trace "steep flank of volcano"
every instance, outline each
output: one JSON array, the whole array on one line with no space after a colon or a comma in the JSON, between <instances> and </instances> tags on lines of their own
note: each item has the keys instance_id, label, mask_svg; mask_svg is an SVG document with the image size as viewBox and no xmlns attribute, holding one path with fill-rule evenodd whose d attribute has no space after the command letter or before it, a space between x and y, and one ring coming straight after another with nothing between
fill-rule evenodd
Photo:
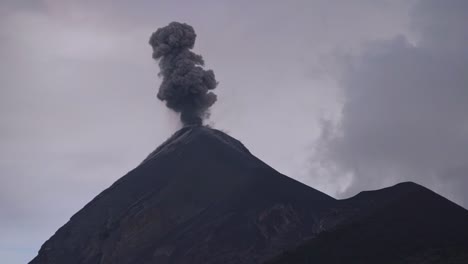
<instances>
[{"instance_id":1,"label":"steep flank of volcano","mask_svg":"<svg viewBox=\"0 0 468 264\"><path fill-rule=\"evenodd\" d=\"M287 248L315 235L317 231L318 216L334 199L320 192L282 175L252 155L240 142L220 131L200 126L189 126L180 130L154 151L137 167L100 194L76 214L43 245L38 255L31 263L65 263L69 264L100 263L257 263L278 253Z\"/></svg>"},{"instance_id":2,"label":"steep flank of volcano","mask_svg":"<svg viewBox=\"0 0 468 264\"><path fill-rule=\"evenodd\" d=\"M330 220L338 224L294 249L267 263L276 264L295 264L318 263L329 264L348 263L365 264L370 263L395 264L399 263L418 264L468 263L468 211L443 197L415 183L405 182L385 189L374 191L365 191L352 198L339 201L331 207L326 217L322 217L322 221L330 224Z\"/></svg>"},{"instance_id":3,"label":"steep flank of volcano","mask_svg":"<svg viewBox=\"0 0 468 264\"><path fill-rule=\"evenodd\" d=\"M412 263L468 263L468 211L433 192L414 183L402 183L385 189L363 192L349 199L337 200L279 173L252 155L242 143L220 131L203 126L187 126L177 132L154 151L137 167L100 194L77 213L42 246L37 257L30 264L122 264L139 263L204 264L273 263L277 264L334 263Z\"/></svg>"}]
</instances>

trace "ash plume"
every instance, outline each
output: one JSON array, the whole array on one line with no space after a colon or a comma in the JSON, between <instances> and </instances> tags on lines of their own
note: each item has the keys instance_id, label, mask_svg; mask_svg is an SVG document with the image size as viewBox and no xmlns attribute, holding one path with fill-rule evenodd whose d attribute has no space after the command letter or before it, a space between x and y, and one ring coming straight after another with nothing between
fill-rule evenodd
<instances>
[{"instance_id":1,"label":"ash plume","mask_svg":"<svg viewBox=\"0 0 468 264\"><path fill-rule=\"evenodd\" d=\"M173 22L166 26L158 29L151 36L149 42L153 49L152 57L156 60L159 60L160 73L159 74L163 79L157 95L158 99L166 102L166 106L176 112L180 113L181 122L185 125L202 125L204 119L209 116L209 108L214 104L217 99L216 95L211 90L216 89L217 83L213 70L203 70L204 62L202 56L190 51L194 46L196 34L192 26L184 23Z\"/></svg>"}]
</instances>

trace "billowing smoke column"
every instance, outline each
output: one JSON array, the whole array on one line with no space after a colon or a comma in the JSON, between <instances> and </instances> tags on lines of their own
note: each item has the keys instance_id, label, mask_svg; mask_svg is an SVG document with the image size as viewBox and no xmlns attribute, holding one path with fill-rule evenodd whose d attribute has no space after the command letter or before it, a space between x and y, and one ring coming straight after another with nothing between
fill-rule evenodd
<instances>
[{"instance_id":1,"label":"billowing smoke column","mask_svg":"<svg viewBox=\"0 0 468 264\"><path fill-rule=\"evenodd\" d=\"M203 70L204 60L201 56L191 51L194 46L196 34L192 26L183 23L173 22L167 26L157 29L150 38L149 43L153 49L153 58L159 61L160 71L159 76L163 77L162 83L157 94L158 99L166 102L167 107L181 114L181 120L184 125L202 125L203 119L209 116L209 107L213 105L217 99L216 95L210 90L216 89L217 83L213 70Z\"/></svg>"}]
</instances>

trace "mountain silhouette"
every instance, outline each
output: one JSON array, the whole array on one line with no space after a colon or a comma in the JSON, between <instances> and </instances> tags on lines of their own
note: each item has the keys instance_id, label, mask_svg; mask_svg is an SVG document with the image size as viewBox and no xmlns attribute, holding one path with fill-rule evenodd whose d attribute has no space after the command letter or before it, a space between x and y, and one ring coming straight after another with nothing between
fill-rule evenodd
<instances>
[{"instance_id":1,"label":"mountain silhouette","mask_svg":"<svg viewBox=\"0 0 468 264\"><path fill-rule=\"evenodd\" d=\"M88 263L256 263L274 255L280 250L314 235L319 212L335 199L279 173L252 155L240 142L217 130L199 126L182 128L153 152L137 167L100 194L75 215L42 246L38 255L31 263L65 263L69 264Z\"/></svg>"},{"instance_id":2,"label":"mountain silhouette","mask_svg":"<svg viewBox=\"0 0 468 264\"><path fill-rule=\"evenodd\" d=\"M30 263L35 264L74 264L181 263L308 263L301 260L302 256L309 258L318 249L324 251L314 259L344 263L343 259L350 256L358 259L368 255L383 256L390 259L395 256L418 257L420 252L450 246L450 250L466 246L468 211L417 184L405 183L378 191L364 192L350 199L338 200L279 173L257 158L239 141L218 130L201 126L189 126L181 129L155 150L138 166L101 193L78 212L41 247L38 254ZM289 262L290 257L299 262Z\"/></svg>"},{"instance_id":3,"label":"mountain silhouette","mask_svg":"<svg viewBox=\"0 0 468 264\"><path fill-rule=\"evenodd\" d=\"M406 182L381 190L363 192L350 199L339 201L329 209L328 215L322 217L324 222L334 219L344 219L340 223L297 247L268 262L270 264L295 264L318 263L332 264L345 263L368 264L366 263L397 264L406 263L410 264L445 263L459 264L468 263L468 211L437 194L415 183Z\"/></svg>"}]
</instances>

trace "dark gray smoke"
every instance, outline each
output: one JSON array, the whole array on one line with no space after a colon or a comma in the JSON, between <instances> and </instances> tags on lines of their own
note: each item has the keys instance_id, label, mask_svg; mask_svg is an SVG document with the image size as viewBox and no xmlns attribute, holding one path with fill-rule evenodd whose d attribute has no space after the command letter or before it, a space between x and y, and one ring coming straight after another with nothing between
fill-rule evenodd
<instances>
[{"instance_id":1,"label":"dark gray smoke","mask_svg":"<svg viewBox=\"0 0 468 264\"><path fill-rule=\"evenodd\" d=\"M213 70L203 70L204 60L201 56L191 51L194 46L196 35L193 27L184 23L172 22L168 26L157 29L151 36L149 42L153 49L153 58L159 61L160 71L159 76L164 77L157 96L161 100L166 102L167 107L181 114L181 120L184 125L202 125L204 118L208 117L209 113L208 108L214 104L217 99L216 95L211 91L216 88L217 84Z\"/></svg>"}]
</instances>

